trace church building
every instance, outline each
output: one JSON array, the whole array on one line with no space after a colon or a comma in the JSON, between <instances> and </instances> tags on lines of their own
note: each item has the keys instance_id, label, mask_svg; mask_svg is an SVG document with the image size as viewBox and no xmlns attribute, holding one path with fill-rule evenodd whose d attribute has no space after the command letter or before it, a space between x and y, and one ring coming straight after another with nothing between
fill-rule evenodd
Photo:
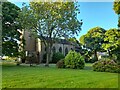
<instances>
[{"instance_id":1,"label":"church building","mask_svg":"<svg viewBox=\"0 0 120 90\"><path fill-rule=\"evenodd\" d=\"M28 56L30 52L34 53L35 57L36 55L37 61L35 62L43 63L45 54L46 54L46 48L43 42L44 41L41 41L38 37L37 39L29 35L31 34L27 31L25 31L24 34L25 44L25 48L26 56ZM64 56L71 50L75 50L75 51L79 52L80 48L80 47L77 43L73 42L75 43L66 40L64 39L59 39L58 41L53 44L52 49L52 53L61 52Z\"/></svg>"}]
</instances>

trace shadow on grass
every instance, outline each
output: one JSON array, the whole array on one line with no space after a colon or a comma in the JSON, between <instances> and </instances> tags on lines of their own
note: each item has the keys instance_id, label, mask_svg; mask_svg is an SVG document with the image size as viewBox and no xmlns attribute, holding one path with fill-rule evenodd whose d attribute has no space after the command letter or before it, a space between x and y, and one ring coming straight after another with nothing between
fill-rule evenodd
<instances>
[{"instance_id":1,"label":"shadow on grass","mask_svg":"<svg viewBox=\"0 0 120 90\"><path fill-rule=\"evenodd\" d=\"M15 64L17 63L9 62L3 62L0 66L5 67L16 67L16 66L19 67L30 67L30 66L30 64L25 64L23 63L18 66ZM85 63L85 66L83 70L92 70L92 63ZM45 65L46 64L41 63L43 64L37 64L39 65L33 64L31 67L38 67L45 68ZM46 67L47 68L56 68L56 64L49 64L49 67Z\"/></svg>"},{"instance_id":2,"label":"shadow on grass","mask_svg":"<svg viewBox=\"0 0 120 90\"><path fill-rule=\"evenodd\" d=\"M84 69L85 70L92 70L92 63L86 63Z\"/></svg>"},{"instance_id":3,"label":"shadow on grass","mask_svg":"<svg viewBox=\"0 0 120 90\"><path fill-rule=\"evenodd\" d=\"M84 70L92 70L92 66L86 66L85 65Z\"/></svg>"}]
</instances>

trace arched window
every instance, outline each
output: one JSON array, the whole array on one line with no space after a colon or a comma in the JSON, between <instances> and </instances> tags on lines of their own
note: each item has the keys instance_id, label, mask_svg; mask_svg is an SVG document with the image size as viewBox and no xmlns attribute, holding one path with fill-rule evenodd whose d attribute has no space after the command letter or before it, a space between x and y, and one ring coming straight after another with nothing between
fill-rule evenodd
<instances>
[{"instance_id":1,"label":"arched window","mask_svg":"<svg viewBox=\"0 0 120 90\"><path fill-rule=\"evenodd\" d=\"M68 48L66 46L65 51L65 55L69 54L68 53Z\"/></svg>"},{"instance_id":2,"label":"arched window","mask_svg":"<svg viewBox=\"0 0 120 90\"><path fill-rule=\"evenodd\" d=\"M62 48L60 46L59 51L60 52L62 53Z\"/></svg>"},{"instance_id":3,"label":"arched window","mask_svg":"<svg viewBox=\"0 0 120 90\"><path fill-rule=\"evenodd\" d=\"M48 49L45 47L44 51L46 51Z\"/></svg>"},{"instance_id":4,"label":"arched window","mask_svg":"<svg viewBox=\"0 0 120 90\"><path fill-rule=\"evenodd\" d=\"M56 54L56 48L54 46L52 50L54 54L55 52Z\"/></svg>"}]
</instances>

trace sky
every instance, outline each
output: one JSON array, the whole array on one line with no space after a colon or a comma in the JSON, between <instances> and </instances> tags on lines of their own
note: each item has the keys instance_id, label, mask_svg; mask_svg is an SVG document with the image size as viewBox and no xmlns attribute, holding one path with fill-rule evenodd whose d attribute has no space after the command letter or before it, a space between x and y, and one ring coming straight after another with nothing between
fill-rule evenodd
<instances>
[{"instance_id":1,"label":"sky","mask_svg":"<svg viewBox=\"0 0 120 90\"><path fill-rule=\"evenodd\" d=\"M78 18L79 20L83 19L82 31L80 32L79 36L76 37L78 38L82 35L86 34L88 30L89 30L94 27L98 26L104 28L106 30L107 30L111 28L117 28L118 18L117 13L116 15L113 9L113 2L79 2L80 6L80 15L78 15Z\"/></svg>"},{"instance_id":2,"label":"sky","mask_svg":"<svg viewBox=\"0 0 120 90\"><path fill-rule=\"evenodd\" d=\"M110 29L111 28L117 28L118 17L117 14L116 15L113 9L113 2L95 2L91 1L93 2L78 2L78 3L80 6L80 14L77 16L78 20L82 20L81 19L83 20L83 24L81 28L82 28L81 32L78 34L79 35L75 37L79 40L80 37L85 34L92 28L96 27L97 26L104 28L106 30ZM22 2L16 2L12 0L7 0L15 4L19 7L21 8L22 6Z\"/></svg>"}]
</instances>

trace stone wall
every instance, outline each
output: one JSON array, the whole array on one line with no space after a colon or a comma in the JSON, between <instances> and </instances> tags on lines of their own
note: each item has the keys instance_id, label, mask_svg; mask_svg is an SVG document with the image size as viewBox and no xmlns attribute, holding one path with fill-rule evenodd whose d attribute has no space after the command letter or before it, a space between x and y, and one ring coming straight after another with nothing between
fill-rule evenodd
<instances>
[{"instance_id":1,"label":"stone wall","mask_svg":"<svg viewBox=\"0 0 120 90\"><path fill-rule=\"evenodd\" d=\"M62 44L56 43L54 45L53 43L52 49L52 53L53 55L53 51L55 53L60 52L65 56L70 50L74 50L76 48L72 45ZM44 43L42 43L42 47L41 50L42 48L40 56L41 58L40 57L41 61L42 62L44 58L43 58L46 53L46 51ZM54 50L55 50L56 51L54 51Z\"/></svg>"},{"instance_id":2,"label":"stone wall","mask_svg":"<svg viewBox=\"0 0 120 90\"><path fill-rule=\"evenodd\" d=\"M36 48L36 41L34 37L30 35L31 34L27 31L24 32L25 45L26 43L25 48L26 51L30 51L33 52L37 50L35 50Z\"/></svg>"}]
</instances>

